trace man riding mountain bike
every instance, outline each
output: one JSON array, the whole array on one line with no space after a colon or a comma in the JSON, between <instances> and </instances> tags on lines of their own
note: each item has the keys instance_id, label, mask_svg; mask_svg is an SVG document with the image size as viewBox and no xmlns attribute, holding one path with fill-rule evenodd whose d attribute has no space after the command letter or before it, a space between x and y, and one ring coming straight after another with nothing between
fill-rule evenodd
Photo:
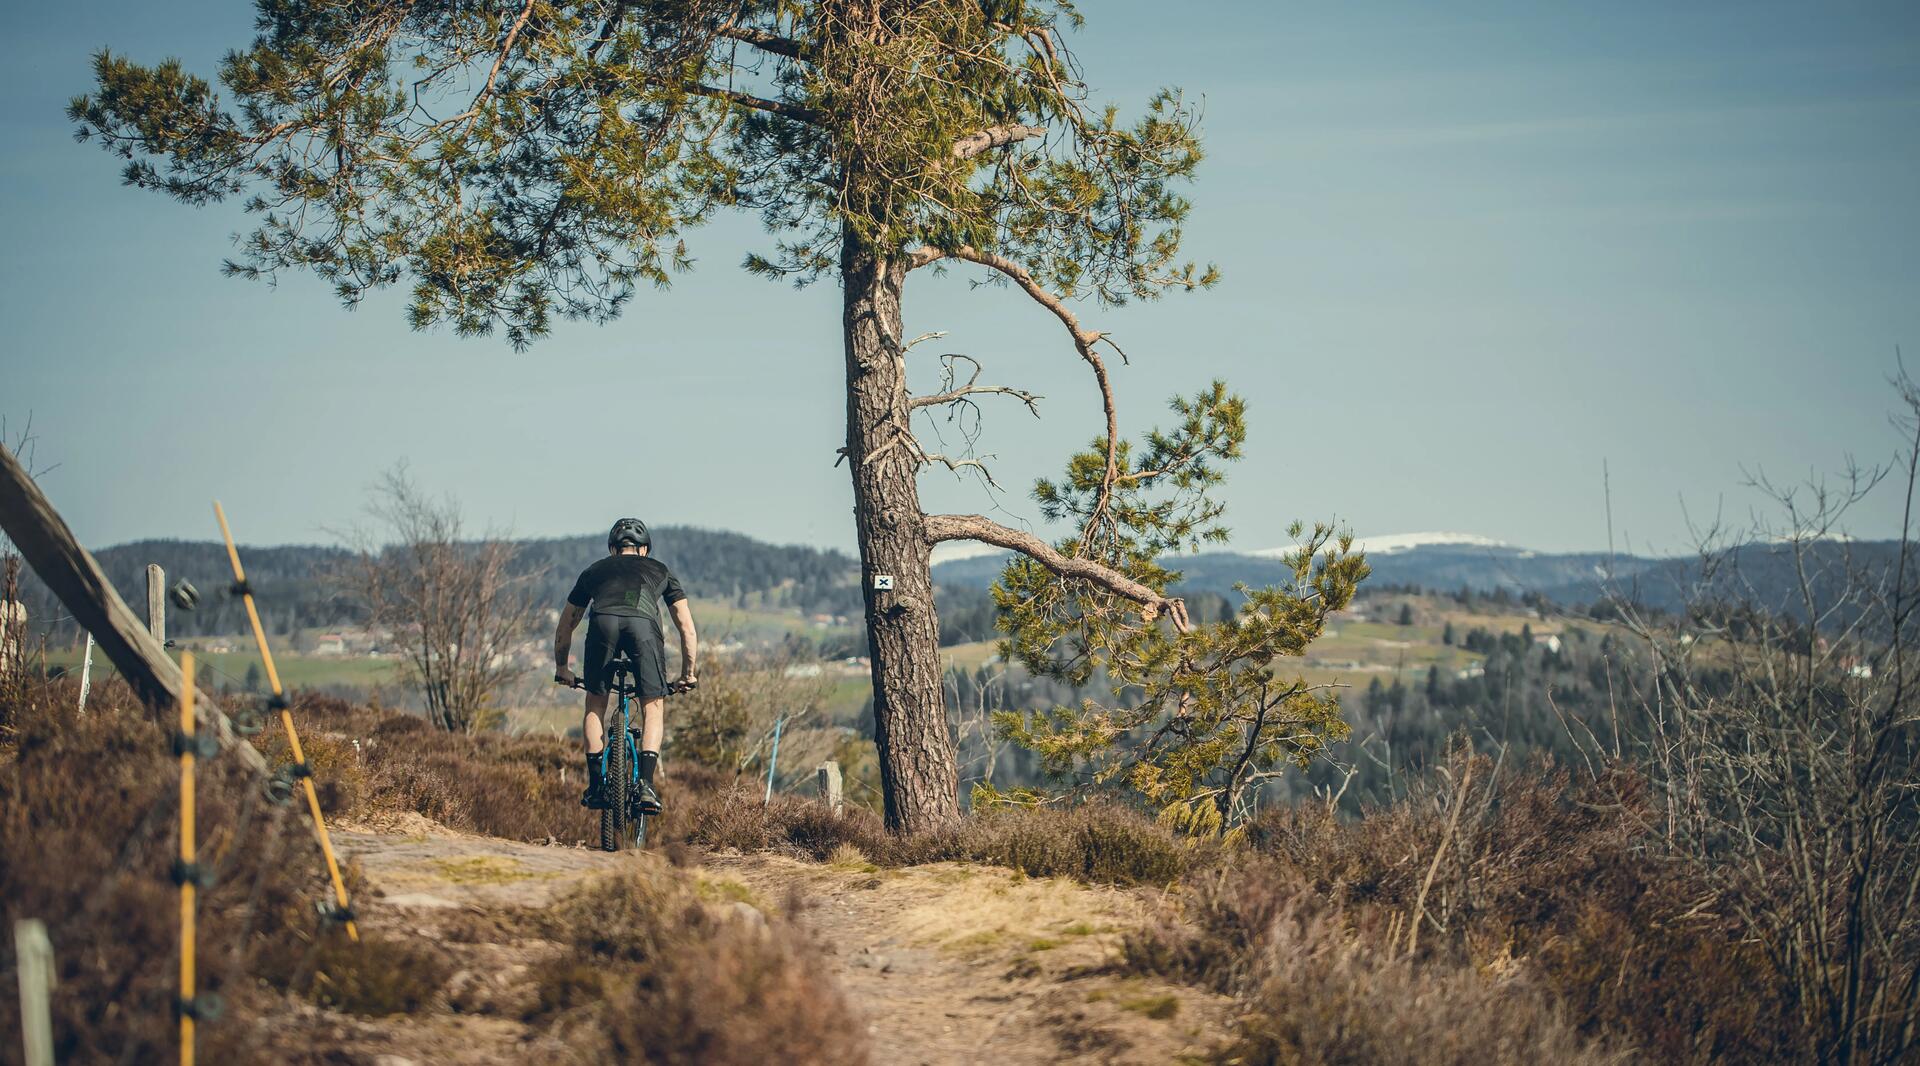
<instances>
[{"instance_id":1,"label":"man riding mountain bike","mask_svg":"<svg viewBox=\"0 0 1920 1066\"><path fill-rule=\"evenodd\" d=\"M662 562L649 557L650 535L641 520L626 517L616 522L608 534L608 554L581 573L561 610L555 636L555 682L572 686L576 679L569 666L572 635L584 616L588 621L583 660L585 697L583 729L589 783L581 804L599 810L608 807L602 752L607 742L604 729L612 662L624 652L632 662L644 721L638 759L640 812L652 816L661 812L661 803L653 786L664 730L664 701L670 690L694 687L697 639L690 606L680 583ZM659 606L664 600L681 639L682 677L670 687L665 675L665 653Z\"/></svg>"}]
</instances>

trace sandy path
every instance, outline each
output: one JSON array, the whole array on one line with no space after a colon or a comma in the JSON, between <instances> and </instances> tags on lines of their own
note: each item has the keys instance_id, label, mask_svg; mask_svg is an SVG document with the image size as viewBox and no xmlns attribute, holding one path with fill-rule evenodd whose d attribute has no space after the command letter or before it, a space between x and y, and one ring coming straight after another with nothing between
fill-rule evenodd
<instances>
[{"instance_id":1,"label":"sandy path","mask_svg":"<svg viewBox=\"0 0 1920 1066\"><path fill-rule=\"evenodd\" d=\"M867 1027L878 1064L1160 1063L1198 1060L1205 1049L1203 1034L1223 1032L1229 1011L1221 998L1110 972L1122 930L1142 920L1146 906L1138 895L1051 879L1034 879L1000 868L950 864L881 871L863 863L814 864L772 855L710 855L693 871L721 907L737 901L798 917L827 955L829 971ZM630 866L664 861L654 853L613 855L574 847L533 845L456 833L422 822L397 833L343 828L334 837L343 854L358 863L373 891L357 905L369 929L433 939L461 962L435 1009L403 1018L361 1020L328 1015L323 1023L347 1061L394 1066L567 1060L568 1053L519 1021L534 996L527 970L559 947L527 933L525 918L585 881Z\"/></svg>"}]
</instances>

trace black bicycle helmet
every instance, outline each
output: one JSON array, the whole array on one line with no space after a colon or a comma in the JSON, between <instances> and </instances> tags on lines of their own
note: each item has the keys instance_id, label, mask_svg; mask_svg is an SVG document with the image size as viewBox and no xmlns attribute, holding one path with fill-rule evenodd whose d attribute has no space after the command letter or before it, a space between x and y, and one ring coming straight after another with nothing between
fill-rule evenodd
<instances>
[{"instance_id":1,"label":"black bicycle helmet","mask_svg":"<svg viewBox=\"0 0 1920 1066\"><path fill-rule=\"evenodd\" d=\"M651 541L649 531L643 522L636 518L623 518L615 523L608 534L608 549L615 552L624 546L643 548L650 548Z\"/></svg>"}]
</instances>

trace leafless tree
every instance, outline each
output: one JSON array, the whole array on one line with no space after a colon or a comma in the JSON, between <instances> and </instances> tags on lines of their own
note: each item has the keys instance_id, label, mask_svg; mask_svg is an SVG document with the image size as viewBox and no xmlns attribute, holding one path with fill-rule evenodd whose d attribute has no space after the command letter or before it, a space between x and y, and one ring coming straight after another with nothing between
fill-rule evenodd
<instances>
[{"instance_id":1,"label":"leafless tree","mask_svg":"<svg viewBox=\"0 0 1920 1066\"><path fill-rule=\"evenodd\" d=\"M1920 583L1912 526L1920 447L1920 390L1902 376L1900 425L1907 447L1890 469L1851 466L1837 478L1784 487L1761 476L1751 479L1784 517L1729 536L1718 524L1705 531L1685 614L1660 618L1620 598L1623 621L1641 641L1650 663L1641 697L1646 704L1645 762L1663 804L1657 834L1721 886L1719 904L1740 918L1795 996L1811 1055L1835 1063L1904 1063L1920 1046L1920 740L1914 692L1907 675ZM1891 470L1903 473L1906 502L1901 536L1893 553L1858 546L1844 535L1844 519Z\"/></svg>"},{"instance_id":2,"label":"leafless tree","mask_svg":"<svg viewBox=\"0 0 1920 1066\"><path fill-rule=\"evenodd\" d=\"M997 658L969 671L957 665L949 668L943 680L949 703L956 713L956 746L962 757L961 776L992 787L995 770L1001 754L1010 743L994 722L994 713L1009 710L1009 664Z\"/></svg>"},{"instance_id":3,"label":"leafless tree","mask_svg":"<svg viewBox=\"0 0 1920 1066\"><path fill-rule=\"evenodd\" d=\"M412 681L419 689L431 721L449 731L470 732L494 723L499 716L493 697L523 670L512 658L516 646L528 638L534 611L529 576L515 570L515 546L498 534L468 540L459 506L452 498L432 498L419 489L403 463L385 474L373 488L367 510L374 528L357 530L350 536L358 551L335 575L349 595L367 609L369 626L389 634L402 651Z\"/></svg>"}]
</instances>

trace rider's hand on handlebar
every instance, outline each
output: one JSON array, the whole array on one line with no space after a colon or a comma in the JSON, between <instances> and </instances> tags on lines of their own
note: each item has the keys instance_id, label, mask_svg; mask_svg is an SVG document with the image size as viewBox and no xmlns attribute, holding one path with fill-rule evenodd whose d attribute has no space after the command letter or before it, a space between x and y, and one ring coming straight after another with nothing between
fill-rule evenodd
<instances>
[{"instance_id":1,"label":"rider's hand on handlebar","mask_svg":"<svg viewBox=\"0 0 1920 1066\"><path fill-rule=\"evenodd\" d=\"M554 683L570 687L577 687L578 680L569 667L563 666L557 669L554 675Z\"/></svg>"},{"instance_id":2,"label":"rider's hand on handlebar","mask_svg":"<svg viewBox=\"0 0 1920 1066\"><path fill-rule=\"evenodd\" d=\"M683 693L689 691L697 687L698 681L697 676L691 673L685 673L669 686L674 692Z\"/></svg>"}]
</instances>

